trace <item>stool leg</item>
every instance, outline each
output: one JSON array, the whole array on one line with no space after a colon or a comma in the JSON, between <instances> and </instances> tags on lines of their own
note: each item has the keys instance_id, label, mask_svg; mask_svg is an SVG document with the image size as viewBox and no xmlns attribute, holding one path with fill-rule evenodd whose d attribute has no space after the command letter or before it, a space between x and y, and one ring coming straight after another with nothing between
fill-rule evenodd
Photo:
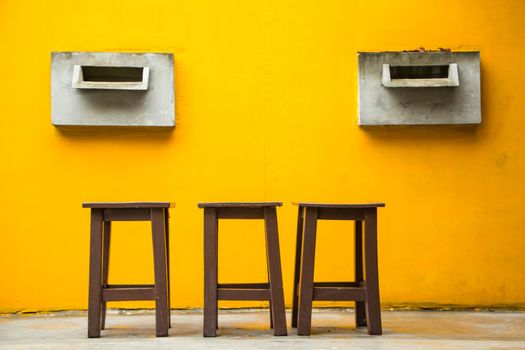
<instances>
[{"instance_id":1,"label":"stool leg","mask_svg":"<svg viewBox=\"0 0 525 350\"><path fill-rule=\"evenodd\" d=\"M102 286L101 282L102 274L101 275L102 268L101 264L102 258L102 241L103 209L91 209L90 248L90 265L89 288L88 319L88 338L100 337L102 290Z\"/></svg>"},{"instance_id":2,"label":"stool leg","mask_svg":"<svg viewBox=\"0 0 525 350\"><path fill-rule=\"evenodd\" d=\"M104 221L103 228L103 250L102 273L102 284L103 288L107 288L108 283L109 265L110 244L111 226L111 221ZM102 300L101 321L101 327L100 325L101 331L105 329L107 302Z\"/></svg>"},{"instance_id":3,"label":"stool leg","mask_svg":"<svg viewBox=\"0 0 525 350\"><path fill-rule=\"evenodd\" d=\"M282 274L280 256L277 216L275 207L274 207L264 209L267 253L267 259L269 267L272 315L273 319L274 331L274 336L282 336L287 335L286 321L284 299L282 280Z\"/></svg>"},{"instance_id":4,"label":"stool leg","mask_svg":"<svg viewBox=\"0 0 525 350\"><path fill-rule=\"evenodd\" d=\"M298 295L298 288L299 284L301 267L302 247L303 221L304 208L299 205L298 214L297 228L296 241L295 264L294 274L293 289L293 298L292 315L291 325L294 329L297 327L298 307L299 296Z\"/></svg>"},{"instance_id":5,"label":"stool leg","mask_svg":"<svg viewBox=\"0 0 525 350\"><path fill-rule=\"evenodd\" d=\"M218 285L218 222L217 220L217 224L216 235L217 239L215 241L215 261L217 262L215 265L215 273L217 277L217 287ZM219 329L218 324L218 309L219 311L218 302L219 302L218 297L215 300L215 309L217 310L215 313L216 322L215 328L218 329Z\"/></svg>"},{"instance_id":6,"label":"stool leg","mask_svg":"<svg viewBox=\"0 0 525 350\"><path fill-rule=\"evenodd\" d=\"M365 276L367 297L366 306L366 316L369 335L381 335L382 332L380 306L378 272L377 233L377 208L369 208L365 210L365 264L366 278Z\"/></svg>"},{"instance_id":7,"label":"stool leg","mask_svg":"<svg viewBox=\"0 0 525 350\"><path fill-rule=\"evenodd\" d=\"M171 287L170 280L170 256L169 233L169 209L165 208L164 211L165 234L166 239L166 243L167 271L167 303L168 321L168 325L171 329L171 300L170 291Z\"/></svg>"},{"instance_id":8,"label":"stool leg","mask_svg":"<svg viewBox=\"0 0 525 350\"><path fill-rule=\"evenodd\" d=\"M317 228L317 216L318 212L316 208L306 208L305 213L304 232L303 236L302 257L300 278L299 297L298 320L297 335L310 335L311 331L312 304L313 296L314 263L315 259L316 232Z\"/></svg>"},{"instance_id":9,"label":"stool leg","mask_svg":"<svg viewBox=\"0 0 525 350\"><path fill-rule=\"evenodd\" d=\"M362 225L362 221L357 220L359 221L355 221L355 282L364 282L363 273L363 254L362 250L363 248ZM362 327L366 326L366 317L365 302L361 301L355 301L355 317L356 327Z\"/></svg>"},{"instance_id":10,"label":"stool leg","mask_svg":"<svg viewBox=\"0 0 525 350\"><path fill-rule=\"evenodd\" d=\"M218 224L216 212L214 208L205 208L204 211L204 309L203 332L203 337L215 337L218 325L218 303L217 296L218 274Z\"/></svg>"},{"instance_id":11,"label":"stool leg","mask_svg":"<svg viewBox=\"0 0 525 350\"><path fill-rule=\"evenodd\" d=\"M269 304L270 324L270 328L273 329L273 320L272 303L270 299ZM270 282L270 268L268 258L267 260L267 275L268 285ZM266 243L266 250L268 249L267 244L267 240Z\"/></svg>"},{"instance_id":12,"label":"stool leg","mask_svg":"<svg viewBox=\"0 0 525 350\"><path fill-rule=\"evenodd\" d=\"M273 324L273 320L272 303L270 299L269 304L270 323L270 329L272 329L274 328ZM267 257L267 277L268 285L270 285L270 269L269 260ZM268 243L266 237L265 239L265 243L266 251L268 251Z\"/></svg>"},{"instance_id":13,"label":"stool leg","mask_svg":"<svg viewBox=\"0 0 525 350\"><path fill-rule=\"evenodd\" d=\"M270 299L269 304L270 321L270 329L273 329L274 328L273 321L273 308L271 300Z\"/></svg>"},{"instance_id":14,"label":"stool leg","mask_svg":"<svg viewBox=\"0 0 525 350\"><path fill-rule=\"evenodd\" d=\"M155 275L156 313L156 335L159 337L168 336L167 287L167 258L166 249L164 213L162 208L151 209L151 215L153 242L154 265Z\"/></svg>"}]
</instances>

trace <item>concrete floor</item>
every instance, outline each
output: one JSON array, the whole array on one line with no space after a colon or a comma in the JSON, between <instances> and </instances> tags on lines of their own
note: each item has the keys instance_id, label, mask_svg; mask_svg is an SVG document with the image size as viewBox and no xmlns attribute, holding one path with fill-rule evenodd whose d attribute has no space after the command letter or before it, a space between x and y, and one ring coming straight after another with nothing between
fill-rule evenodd
<instances>
[{"instance_id":1,"label":"concrete floor","mask_svg":"<svg viewBox=\"0 0 525 350\"><path fill-rule=\"evenodd\" d=\"M364 329L354 329L353 310L339 309L314 309L312 337L297 336L294 329L289 329L288 337L274 337L268 327L268 314L266 310L247 310L221 310L219 318L219 336L215 338L202 338L202 311L173 311L170 338L154 338L154 313L150 311L127 311L111 310L108 316L107 329L99 339L87 339L86 334L87 321L85 312L65 312L43 315L0 316L0 349L153 349L164 348L169 349L322 349L330 350L343 349L437 349L441 350L458 349L525 349L525 312L407 311L382 311L384 336L369 336ZM288 312L287 317L289 323L290 316Z\"/></svg>"}]
</instances>

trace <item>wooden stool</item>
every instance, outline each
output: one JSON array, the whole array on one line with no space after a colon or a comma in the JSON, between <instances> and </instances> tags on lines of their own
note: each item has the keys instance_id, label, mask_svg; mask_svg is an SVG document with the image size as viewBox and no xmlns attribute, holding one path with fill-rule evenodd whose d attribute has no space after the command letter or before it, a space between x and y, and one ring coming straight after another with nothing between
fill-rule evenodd
<instances>
[{"instance_id":1,"label":"wooden stool","mask_svg":"<svg viewBox=\"0 0 525 350\"><path fill-rule=\"evenodd\" d=\"M218 326L218 300L270 300L270 326L274 328L274 336L287 335L280 255L276 210L276 206L282 206L280 202L270 202L266 203L198 203L199 208L204 208L204 319L203 336L208 337L215 337ZM218 219L265 219L266 245L269 283L227 284L218 284Z\"/></svg>"},{"instance_id":2,"label":"wooden stool","mask_svg":"<svg viewBox=\"0 0 525 350\"><path fill-rule=\"evenodd\" d=\"M169 208L175 205L168 202L134 202L132 203L83 203L83 208L91 208L90 276L89 281L88 330L88 337L100 337L100 330L105 328L106 304L109 301L154 300L156 304L156 336L167 336L170 325L170 294L169 271ZM155 285L108 285L109 256L111 225L111 221L151 221L152 227Z\"/></svg>"},{"instance_id":3,"label":"wooden stool","mask_svg":"<svg viewBox=\"0 0 525 350\"><path fill-rule=\"evenodd\" d=\"M327 301L356 301L355 315L357 327L367 326L369 334L376 335L382 334L379 292L377 252L377 207L385 207L384 203L362 204L335 204L293 203L299 206L298 216L292 318L292 327L297 327L297 335L311 335L312 300ZM314 282L314 268L317 220L355 220L355 282ZM362 224L363 220L365 225L364 253L364 272L363 269L363 245Z\"/></svg>"}]
</instances>

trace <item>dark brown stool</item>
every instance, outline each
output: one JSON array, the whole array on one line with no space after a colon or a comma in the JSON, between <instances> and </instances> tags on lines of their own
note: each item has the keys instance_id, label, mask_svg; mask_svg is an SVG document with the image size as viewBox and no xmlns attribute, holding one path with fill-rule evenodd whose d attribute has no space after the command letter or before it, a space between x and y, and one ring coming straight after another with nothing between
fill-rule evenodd
<instances>
[{"instance_id":1,"label":"dark brown stool","mask_svg":"<svg viewBox=\"0 0 525 350\"><path fill-rule=\"evenodd\" d=\"M101 203L83 203L83 208L91 208L90 276L89 281L88 330L88 337L100 337L100 330L105 328L106 308L106 302L111 301L156 300L156 336L167 336L170 325L169 243L169 208L175 205L167 202ZM110 237L112 221L152 221L152 231L155 279L155 284L129 285L108 285Z\"/></svg>"},{"instance_id":2,"label":"dark brown stool","mask_svg":"<svg viewBox=\"0 0 525 350\"><path fill-rule=\"evenodd\" d=\"M355 315L357 328L367 326L369 334L376 335L382 335L378 275L377 240L377 207L384 207L385 203L359 204L337 204L293 203L299 207L298 216L292 318L292 327L297 327L297 335L311 335L312 301L356 301ZM355 282L313 282L317 224L317 220L355 220ZM365 252L363 260L363 241L362 226L363 220L365 228L364 247Z\"/></svg>"},{"instance_id":3,"label":"dark brown stool","mask_svg":"<svg viewBox=\"0 0 525 350\"><path fill-rule=\"evenodd\" d=\"M270 326L274 328L274 336L287 335L280 255L276 207L283 204L278 202L268 202L266 203L198 203L199 208L204 208L204 317L203 336L208 337L215 337L218 326L218 300L265 300L270 301ZM218 284L218 219L265 219L266 245L268 272L268 283L224 284Z\"/></svg>"}]
</instances>

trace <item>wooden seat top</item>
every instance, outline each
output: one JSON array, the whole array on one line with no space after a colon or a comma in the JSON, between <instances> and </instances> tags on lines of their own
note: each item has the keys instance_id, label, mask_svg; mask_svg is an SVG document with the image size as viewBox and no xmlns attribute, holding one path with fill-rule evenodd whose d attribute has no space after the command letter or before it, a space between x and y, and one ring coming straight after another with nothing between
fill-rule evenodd
<instances>
[{"instance_id":1,"label":"wooden seat top","mask_svg":"<svg viewBox=\"0 0 525 350\"><path fill-rule=\"evenodd\" d=\"M83 208L111 209L117 209L140 208L144 209L157 208L175 208L175 202L84 202L82 205Z\"/></svg>"},{"instance_id":2,"label":"wooden seat top","mask_svg":"<svg viewBox=\"0 0 525 350\"><path fill-rule=\"evenodd\" d=\"M198 208L264 208L269 207L282 206L282 202L212 202L210 203L198 203Z\"/></svg>"},{"instance_id":3,"label":"wooden seat top","mask_svg":"<svg viewBox=\"0 0 525 350\"><path fill-rule=\"evenodd\" d=\"M385 207L385 203L379 203L381 202L375 203L354 204L332 203L324 203L302 202L293 202L293 204L299 206L303 207L320 208L325 208L348 209L363 209L370 208Z\"/></svg>"}]
</instances>

